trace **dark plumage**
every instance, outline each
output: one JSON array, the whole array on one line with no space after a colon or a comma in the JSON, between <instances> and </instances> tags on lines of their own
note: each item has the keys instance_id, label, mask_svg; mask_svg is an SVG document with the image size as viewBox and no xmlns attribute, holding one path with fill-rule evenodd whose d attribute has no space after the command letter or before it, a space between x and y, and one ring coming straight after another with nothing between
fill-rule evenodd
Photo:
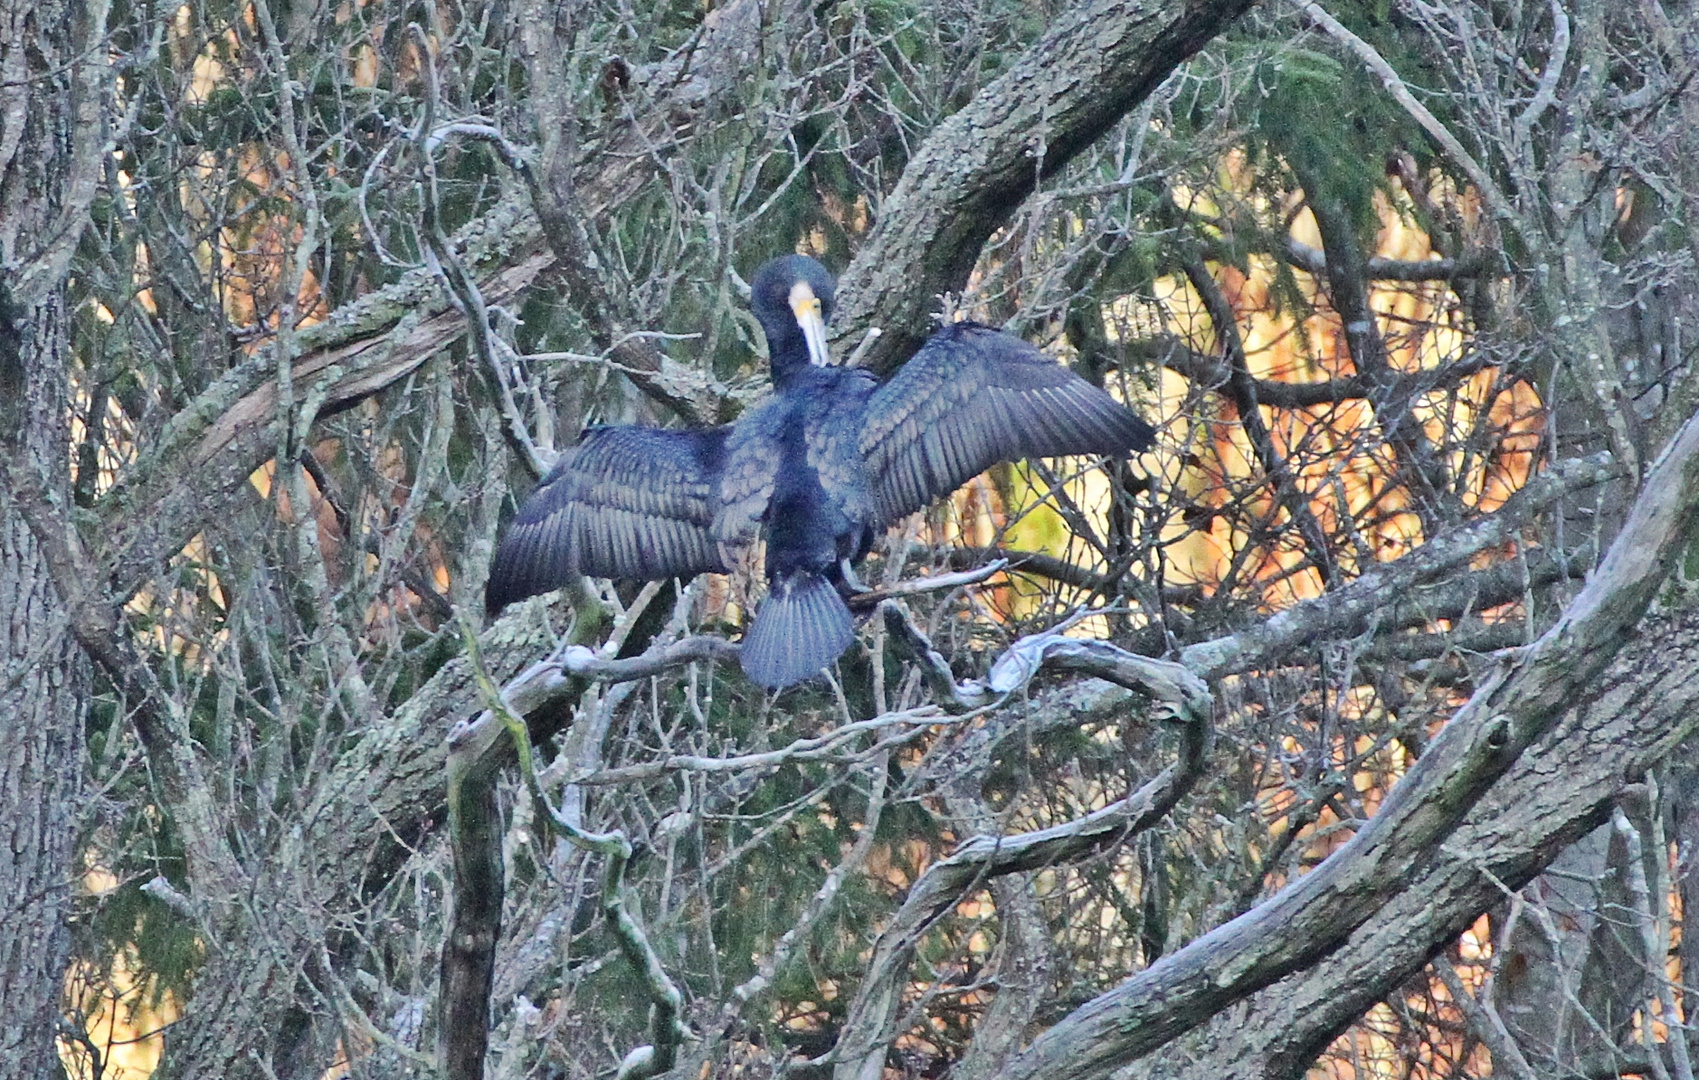
<instances>
[{"instance_id":1,"label":"dark plumage","mask_svg":"<svg viewBox=\"0 0 1699 1080\"><path fill-rule=\"evenodd\" d=\"M765 573L771 587L744 639L740 662L751 679L775 689L804 679L834 661L853 641L853 623L840 591L857 587L849 567L866 555L877 532L1000 461L1069 454L1117 454L1149 447L1154 431L1130 410L1024 342L979 324L958 323L942 327L900 371L882 384L867 370L829 365L824 325L832 310L833 282L821 265L806 257L792 256L765 263L752 280L751 305L767 336L775 394L730 426L697 430L591 427L524 504L496 554L485 596L489 610L559 586L573 573L651 580L726 569L726 553L766 535Z\"/></svg>"}]
</instances>

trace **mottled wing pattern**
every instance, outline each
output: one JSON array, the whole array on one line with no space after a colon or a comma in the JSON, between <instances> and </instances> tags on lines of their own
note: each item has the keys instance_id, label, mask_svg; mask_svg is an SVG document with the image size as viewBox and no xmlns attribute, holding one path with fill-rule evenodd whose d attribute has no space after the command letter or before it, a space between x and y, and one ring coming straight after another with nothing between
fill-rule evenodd
<instances>
[{"instance_id":1,"label":"mottled wing pattern","mask_svg":"<svg viewBox=\"0 0 1699 1080\"><path fill-rule=\"evenodd\" d=\"M876 518L877 511L861 449L865 405L879 385L871 372L853 371L833 397L829 405L812 418L807 440L807 461L815 471L826 494L850 521L865 522Z\"/></svg>"},{"instance_id":2,"label":"mottled wing pattern","mask_svg":"<svg viewBox=\"0 0 1699 1080\"><path fill-rule=\"evenodd\" d=\"M566 451L552 471L524 503L499 547L486 589L486 605L492 612L511 602L562 586L574 572L600 577L660 579L722 569L711 529L718 504L718 488L729 427L689 431L639 427L588 428L579 445Z\"/></svg>"},{"instance_id":3,"label":"mottled wing pattern","mask_svg":"<svg viewBox=\"0 0 1699 1080\"><path fill-rule=\"evenodd\" d=\"M942 328L869 402L860 444L882 523L889 523L930 503L997 462L1069 454L1113 454L1148 448L1154 430L1122 404L1023 341L978 324L958 323Z\"/></svg>"},{"instance_id":4,"label":"mottled wing pattern","mask_svg":"<svg viewBox=\"0 0 1699 1080\"><path fill-rule=\"evenodd\" d=\"M782 416L777 399L769 399L737 424L727 441L719 494L721 506L711 528L716 541L733 547L740 547L753 541L773 495L781 459L779 426Z\"/></svg>"}]
</instances>

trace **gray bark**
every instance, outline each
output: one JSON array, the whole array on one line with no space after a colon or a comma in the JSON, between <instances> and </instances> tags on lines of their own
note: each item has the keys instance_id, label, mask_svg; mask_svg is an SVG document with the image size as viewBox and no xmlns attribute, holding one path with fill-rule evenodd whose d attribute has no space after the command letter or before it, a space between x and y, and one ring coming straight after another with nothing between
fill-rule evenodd
<instances>
[{"instance_id":1,"label":"gray bark","mask_svg":"<svg viewBox=\"0 0 1699 1080\"><path fill-rule=\"evenodd\" d=\"M1691 675L1699 661L1699 612L1689 611L1648 619L1598 681L1596 698L1572 709L1473 809L1427 867L1411 877L1406 888L1318 964L1269 987L1211 1018L1204 1029L1140 1060L1128 1076L1174 1079L1298 1080L1328 1043L1373 1005L1384 999L1484 912L1539 873L1567 848L1602 824L1625 787L1699 729L1699 683Z\"/></svg>"},{"instance_id":2,"label":"gray bark","mask_svg":"<svg viewBox=\"0 0 1699 1080\"><path fill-rule=\"evenodd\" d=\"M83 795L84 730L89 699L89 666L77 644L42 551L19 502L29 497L0 481L0 665L0 895L6 898L0 925L0 1043L0 1077L50 1077L58 1071L54 1043L69 945L69 923L77 877L74 857ZM19 336L15 343L0 342L0 395L21 389L21 425L0 433L0 452L11 459L5 474L30 473L62 499L68 497L68 448L64 420L66 343L62 296L53 294L9 328Z\"/></svg>"},{"instance_id":3,"label":"gray bark","mask_svg":"<svg viewBox=\"0 0 1699 1080\"><path fill-rule=\"evenodd\" d=\"M84 228L104 142L101 116L106 5L92 2L9 5L0 14L0 474L0 898L0 1017L0 1077L50 1077L60 1071L54 1043L61 1007L77 872L74 847L82 810L84 729L89 701L89 664L70 631L65 598L54 582L40 530L50 530L70 500L68 409L71 365L65 291L70 256Z\"/></svg>"}]
</instances>

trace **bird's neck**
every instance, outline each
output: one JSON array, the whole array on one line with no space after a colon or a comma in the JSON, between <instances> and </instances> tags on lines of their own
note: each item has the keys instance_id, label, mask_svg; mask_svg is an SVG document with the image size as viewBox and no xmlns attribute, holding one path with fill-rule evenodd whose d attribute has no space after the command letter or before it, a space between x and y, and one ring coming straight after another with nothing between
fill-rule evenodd
<instances>
[{"instance_id":1,"label":"bird's neck","mask_svg":"<svg viewBox=\"0 0 1699 1080\"><path fill-rule=\"evenodd\" d=\"M801 332L792 325L766 328L766 332L772 380L776 388L781 388L807 372L812 366L806 341Z\"/></svg>"},{"instance_id":2,"label":"bird's neck","mask_svg":"<svg viewBox=\"0 0 1699 1080\"><path fill-rule=\"evenodd\" d=\"M761 319L761 328L766 334L766 354L773 371L773 382L780 380L780 372L802 372L812 366L809 362L809 340L802 335L802 329L787 311L777 318L764 318L758 314L757 318Z\"/></svg>"},{"instance_id":3,"label":"bird's neck","mask_svg":"<svg viewBox=\"0 0 1699 1080\"><path fill-rule=\"evenodd\" d=\"M788 388L810 382L810 374L814 370L805 353L801 359L789 358L785 361L775 360L771 367L771 381L776 391L782 391Z\"/></svg>"}]
</instances>

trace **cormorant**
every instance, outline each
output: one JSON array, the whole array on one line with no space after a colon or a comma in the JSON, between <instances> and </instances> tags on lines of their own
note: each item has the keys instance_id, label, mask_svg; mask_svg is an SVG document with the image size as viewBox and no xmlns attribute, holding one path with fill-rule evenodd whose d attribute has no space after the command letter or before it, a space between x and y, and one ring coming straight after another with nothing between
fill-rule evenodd
<instances>
[{"instance_id":1,"label":"cormorant","mask_svg":"<svg viewBox=\"0 0 1699 1080\"><path fill-rule=\"evenodd\" d=\"M1149 447L1154 430L1126 407L1025 342L983 325L963 321L942 327L903 368L882 384L871 371L829 363L825 328L833 307L834 282L822 265L806 256L787 256L765 263L752 278L751 306L767 337L774 394L731 425L689 431L617 425L590 427L524 503L495 555L485 599L492 615L511 602L559 587L573 574L649 580L727 570L734 552L766 532L765 572L770 588L742 642L743 671L762 686L781 688L818 673L853 642L852 617L840 591L862 590L853 572L879 531L1001 461L1071 454L1119 454Z\"/></svg>"}]
</instances>

